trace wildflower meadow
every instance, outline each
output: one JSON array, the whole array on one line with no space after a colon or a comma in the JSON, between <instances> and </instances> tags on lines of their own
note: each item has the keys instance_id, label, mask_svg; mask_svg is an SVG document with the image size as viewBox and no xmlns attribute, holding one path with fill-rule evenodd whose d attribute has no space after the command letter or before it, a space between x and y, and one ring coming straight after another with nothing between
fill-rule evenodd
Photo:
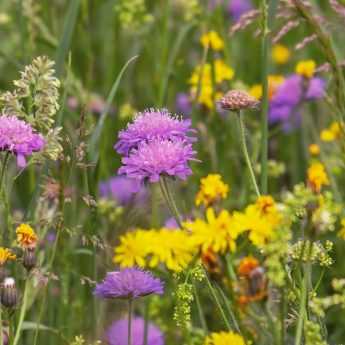
<instances>
[{"instance_id":1,"label":"wildflower meadow","mask_svg":"<svg viewBox=\"0 0 345 345\"><path fill-rule=\"evenodd\" d=\"M345 50L344 46L345 0L1 0L0 8L0 345L345 345Z\"/></svg>"}]
</instances>

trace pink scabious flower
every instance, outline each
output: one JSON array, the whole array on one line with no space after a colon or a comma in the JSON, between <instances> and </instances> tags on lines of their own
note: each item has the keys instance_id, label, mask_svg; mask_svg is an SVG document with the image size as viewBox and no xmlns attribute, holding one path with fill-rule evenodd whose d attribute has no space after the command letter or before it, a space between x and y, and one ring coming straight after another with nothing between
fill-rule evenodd
<instances>
[{"instance_id":1,"label":"pink scabious flower","mask_svg":"<svg viewBox=\"0 0 345 345\"><path fill-rule=\"evenodd\" d=\"M112 323L108 329L106 333L106 338L109 345L127 345L128 337L128 318L123 318ZM132 345L144 345L145 327L145 320L140 317L134 317L132 321L131 327ZM148 323L147 336L147 345L165 345L164 336L161 330L156 326L152 322Z\"/></svg>"},{"instance_id":2,"label":"pink scabious flower","mask_svg":"<svg viewBox=\"0 0 345 345\"><path fill-rule=\"evenodd\" d=\"M35 152L42 150L45 144L45 140L41 134L35 133L31 126L24 121L19 119L15 116L10 116L2 115L0 118L0 150L9 152L16 155L17 161L17 165L22 168L26 166L26 156L28 156Z\"/></svg>"},{"instance_id":3,"label":"pink scabious flower","mask_svg":"<svg viewBox=\"0 0 345 345\"><path fill-rule=\"evenodd\" d=\"M151 182L158 182L161 174L173 177L178 177L184 180L193 173L188 165L189 161L196 160L195 157L196 153L193 149L191 144L187 143L182 139L177 139L173 141L165 139L158 139L146 142L144 141L140 143L137 149L133 149L128 157L121 158L123 166L119 169L119 174L124 174L128 177L137 179L141 181L147 180Z\"/></svg>"},{"instance_id":4,"label":"pink scabious flower","mask_svg":"<svg viewBox=\"0 0 345 345\"><path fill-rule=\"evenodd\" d=\"M94 290L94 295L101 298L109 299L113 299L117 298L122 299L134 299L152 294L163 294L164 290L163 282L159 279L154 277L150 272L135 268L128 268L120 271L108 272L105 278L101 283L97 284Z\"/></svg>"},{"instance_id":5,"label":"pink scabious flower","mask_svg":"<svg viewBox=\"0 0 345 345\"><path fill-rule=\"evenodd\" d=\"M132 149L136 149L140 143L157 139L168 139L170 140L181 139L187 142L192 142L196 139L188 134L195 132L195 130L191 128L191 120L187 119L183 120L178 117L171 114L166 109L158 110L150 109L136 115L134 121L128 125L125 130L120 131L118 141L114 147L117 152L122 155L128 155Z\"/></svg>"}]
</instances>

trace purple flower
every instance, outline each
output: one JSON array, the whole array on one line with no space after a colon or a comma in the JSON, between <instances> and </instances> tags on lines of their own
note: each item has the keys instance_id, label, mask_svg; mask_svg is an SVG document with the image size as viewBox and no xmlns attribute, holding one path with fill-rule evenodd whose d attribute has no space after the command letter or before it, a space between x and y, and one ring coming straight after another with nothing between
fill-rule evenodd
<instances>
[{"instance_id":1,"label":"purple flower","mask_svg":"<svg viewBox=\"0 0 345 345\"><path fill-rule=\"evenodd\" d=\"M190 143L196 139L187 135L195 131L191 127L191 120L182 120L177 117L172 115L166 110L157 110L151 109L137 114L133 122L129 124L125 130L120 131L119 136L119 140L114 147L117 152L122 155L128 155L132 149L136 149L141 142L146 141L150 141L156 139L170 139L168 140L182 139Z\"/></svg>"},{"instance_id":2,"label":"purple flower","mask_svg":"<svg viewBox=\"0 0 345 345\"><path fill-rule=\"evenodd\" d=\"M108 329L106 335L106 339L109 345L127 345L128 333L128 320L129 319L125 318L114 322ZM134 317L132 320L131 330L132 340L132 345L144 345L144 332L145 322L143 318L139 317ZM147 345L164 345L164 337L161 331L158 327L151 323L149 323L148 326L147 341Z\"/></svg>"},{"instance_id":3,"label":"purple flower","mask_svg":"<svg viewBox=\"0 0 345 345\"><path fill-rule=\"evenodd\" d=\"M123 165L119 170L119 174L124 174L128 177L137 179L141 181L148 179L151 182L158 182L161 174L178 177L184 180L193 173L187 163L192 160L196 160L195 157L196 152L192 150L192 145L186 142L182 139L177 139L173 141L165 139L158 139L147 142L140 143L137 149L133 149L128 157L124 157L122 160Z\"/></svg>"},{"instance_id":4,"label":"purple flower","mask_svg":"<svg viewBox=\"0 0 345 345\"><path fill-rule=\"evenodd\" d=\"M106 298L110 299L114 298L131 299L152 294L163 294L163 284L161 280L157 278L154 278L150 272L145 271L135 268L130 268L119 271L109 272L101 283L97 284L94 291L94 295L101 298Z\"/></svg>"},{"instance_id":5,"label":"purple flower","mask_svg":"<svg viewBox=\"0 0 345 345\"><path fill-rule=\"evenodd\" d=\"M45 145L45 141L42 135L35 133L31 126L24 121L19 119L15 116L8 116L2 115L0 118L0 150L9 152L16 155L17 159L17 165L22 168L26 166L26 161L25 157L30 155L34 152L40 151Z\"/></svg>"},{"instance_id":6,"label":"purple flower","mask_svg":"<svg viewBox=\"0 0 345 345\"><path fill-rule=\"evenodd\" d=\"M228 8L228 11L233 20L236 21L244 14L253 8L251 0L229 0L227 8Z\"/></svg>"},{"instance_id":7,"label":"purple flower","mask_svg":"<svg viewBox=\"0 0 345 345\"><path fill-rule=\"evenodd\" d=\"M124 206L129 204L129 203L138 201L138 202L146 200L147 195L146 190L138 180L125 177L126 176L113 176L109 180L101 182L99 186L99 190L101 197L106 198L111 198L115 200L120 205Z\"/></svg>"},{"instance_id":8,"label":"purple flower","mask_svg":"<svg viewBox=\"0 0 345 345\"><path fill-rule=\"evenodd\" d=\"M179 226L176 221L176 219L171 217L172 218L168 218L165 222L164 227L170 229L178 229L179 227Z\"/></svg>"},{"instance_id":9,"label":"purple flower","mask_svg":"<svg viewBox=\"0 0 345 345\"><path fill-rule=\"evenodd\" d=\"M326 83L324 79L316 77L315 77L310 80L308 88L305 95L305 99L310 101L315 100L322 99L325 95L325 91Z\"/></svg>"},{"instance_id":10,"label":"purple flower","mask_svg":"<svg viewBox=\"0 0 345 345\"><path fill-rule=\"evenodd\" d=\"M186 93L181 92L176 95L176 110L180 113L187 115L188 115L191 113L192 109L192 105L188 94Z\"/></svg>"}]
</instances>

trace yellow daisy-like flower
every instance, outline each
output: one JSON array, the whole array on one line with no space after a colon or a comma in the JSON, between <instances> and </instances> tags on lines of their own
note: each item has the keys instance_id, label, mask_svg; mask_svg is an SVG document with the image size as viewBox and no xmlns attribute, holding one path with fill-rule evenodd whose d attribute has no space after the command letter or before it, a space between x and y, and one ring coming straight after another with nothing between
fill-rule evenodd
<instances>
[{"instance_id":1,"label":"yellow daisy-like flower","mask_svg":"<svg viewBox=\"0 0 345 345\"><path fill-rule=\"evenodd\" d=\"M9 260L15 260L17 256L8 249L3 247L0 247L0 266L2 266Z\"/></svg>"},{"instance_id":2,"label":"yellow daisy-like flower","mask_svg":"<svg viewBox=\"0 0 345 345\"><path fill-rule=\"evenodd\" d=\"M321 163L317 162L317 163L310 164L312 165L308 168L307 175L307 180L308 184L314 192L319 193L321 190L322 186L329 185L329 181L324 165Z\"/></svg>"},{"instance_id":3,"label":"yellow daisy-like flower","mask_svg":"<svg viewBox=\"0 0 345 345\"><path fill-rule=\"evenodd\" d=\"M286 64L290 58L291 54L290 50L284 45L280 44L275 44L272 49L272 58L275 63L280 64Z\"/></svg>"},{"instance_id":4,"label":"yellow daisy-like flower","mask_svg":"<svg viewBox=\"0 0 345 345\"><path fill-rule=\"evenodd\" d=\"M233 79L234 75L234 70L226 64L224 60L220 59L216 59L214 62L214 66L215 72L214 70L215 76L215 80L216 84L219 84L223 82L224 81L228 81Z\"/></svg>"},{"instance_id":5,"label":"yellow daisy-like flower","mask_svg":"<svg viewBox=\"0 0 345 345\"><path fill-rule=\"evenodd\" d=\"M341 124L338 122L335 121L331 123L331 125L326 129L322 130L320 136L321 140L325 142L329 142L334 141L340 138L342 134L341 128Z\"/></svg>"},{"instance_id":6,"label":"yellow daisy-like flower","mask_svg":"<svg viewBox=\"0 0 345 345\"><path fill-rule=\"evenodd\" d=\"M273 97L277 90L279 86L283 83L285 79L283 76L279 75L269 75L268 78L268 96L270 100ZM249 92L251 95L259 100L262 98L263 91L262 90L262 85L260 84L255 84L250 88Z\"/></svg>"},{"instance_id":7,"label":"yellow daisy-like flower","mask_svg":"<svg viewBox=\"0 0 345 345\"><path fill-rule=\"evenodd\" d=\"M218 333L213 333L206 338L205 341L204 345L245 345L245 341L243 337L240 335L236 333L232 332L216 332Z\"/></svg>"},{"instance_id":8,"label":"yellow daisy-like flower","mask_svg":"<svg viewBox=\"0 0 345 345\"><path fill-rule=\"evenodd\" d=\"M113 260L116 263L120 264L121 267L131 267L135 266L144 267L146 266L146 257L149 252L149 246L152 239L152 235L151 231L147 231L139 229L133 232L129 232L124 235L120 237L120 243L114 250L115 254Z\"/></svg>"},{"instance_id":9,"label":"yellow daisy-like flower","mask_svg":"<svg viewBox=\"0 0 345 345\"><path fill-rule=\"evenodd\" d=\"M220 51L224 49L224 42L220 36L216 31L211 31L201 36L200 41L204 48L208 47L215 51Z\"/></svg>"},{"instance_id":10,"label":"yellow daisy-like flower","mask_svg":"<svg viewBox=\"0 0 345 345\"><path fill-rule=\"evenodd\" d=\"M296 66L296 70L295 68L296 73L306 78L312 78L315 72L316 66L316 64L314 60L302 60L304 61L300 61Z\"/></svg>"},{"instance_id":11,"label":"yellow daisy-like flower","mask_svg":"<svg viewBox=\"0 0 345 345\"><path fill-rule=\"evenodd\" d=\"M234 251L236 247L235 241L238 235L233 224L232 217L228 211L222 210L217 216L213 208L208 208L206 211L206 221L199 218L191 222L184 222L184 227L189 231L195 244L200 247L203 253L206 253L209 249L216 253L223 253L228 250Z\"/></svg>"},{"instance_id":12,"label":"yellow daisy-like flower","mask_svg":"<svg viewBox=\"0 0 345 345\"><path fill-rule=\"evenodd\" d=\"M19 225L16 229L17 241L20 246L24 248L32 248L36 246L38 239L38 237L35 232L30 225L24 223Z\"/></svg>"},{"instance_id":13,"label":"yellow daisy-like flower","mask_svg":"<svg viewBox=\"0 0 345 345\"><path fill-rule=\"evenodd\" d=\"M210 174L206 177L201 179L200 189L196 197L195 201L197 206L202 205L208 206L219 199L224 199L227 197L229 190L229 186L222 181L221 175L217 174Z\"/></svg>"},{"instance_id":14,"label":"yellow daisy-like flower","mask_svg":"<svg viewBox=\"0 0 345 345\"><path fill-rule=\"evenodd\" d=\"M315 144L310 144L308 148L310 154L314 156L316 156L320 154L320 149L319 145L318 145L314 143Z\"/></svg>"}]
</instances>

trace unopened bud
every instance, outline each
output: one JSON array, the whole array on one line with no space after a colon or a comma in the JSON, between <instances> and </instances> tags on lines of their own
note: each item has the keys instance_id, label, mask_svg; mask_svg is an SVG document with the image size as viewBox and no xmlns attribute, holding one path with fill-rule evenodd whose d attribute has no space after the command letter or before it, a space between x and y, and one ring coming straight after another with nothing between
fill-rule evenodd
<instances>
[{"instance_id":1,"label":"unopened bud","mask_svg":"<svg viewBox=\"0 0 345 345\"><path fill-rule=\"evenodd\" d=\"M30 248L26 248L28 249L25 249L23 257L23 265L26 269L28 272L36 266L37 259L36 258L35 250Z\"/></svg>"},{"instance_id":2,"label":"unopened bud","mask_svg":"<svg viewBox=\"0 0 345 345\"><path fill-rule=\"evenodd\" d=\"M18 296L15 281L13 278L9 277L5 278L3 284L1 292L1 301L2 305L8 308L12 308L17 304Z\"/></svg>"},{"instance_id":3,"label":"unopened bud","mask_svg":"<svg viewBox=\"0 0 345 345\"><path fill-rule=\"evenodd\" d=\"M247 93L247 92L239 90L229 90L220 101L220 104L223 109L233 111L238 111L244 109L253 109L258 108L258 107L260 103L257 99Z\"/></svg>"}]
</instances>

